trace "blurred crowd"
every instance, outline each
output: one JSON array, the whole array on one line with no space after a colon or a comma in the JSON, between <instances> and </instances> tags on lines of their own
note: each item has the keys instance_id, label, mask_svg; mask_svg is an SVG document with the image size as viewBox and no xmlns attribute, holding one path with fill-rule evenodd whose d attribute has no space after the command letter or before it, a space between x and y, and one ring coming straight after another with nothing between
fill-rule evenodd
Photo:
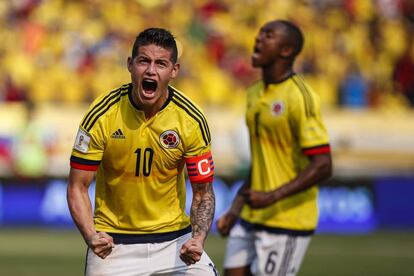
<instances>
[{"instance_id":1,"label":"blurred crowd","mask_svg":"<svg viewBox=\"0 0 414 276\"><path fill-rule=\"evenodd\" d=\"M160 26L170 29L179 41L181 72L174 84L203 106L228 107L239 106L244 99L244 88L259 78L258 71L251 68L250 58L257 30L266 20L279 18L293 20L305 33L305 48L299 58L296 70L304 75L319 94L325 107L343 107L368 108L389 107L404 108L414 105L414 1L410 0L256 0L131 0L111 1L89 0L11 0L0 2L0 101L87 103L98 95L129 81L126 63L135 36L146 27Z\"/></svg>"}]
</instances>

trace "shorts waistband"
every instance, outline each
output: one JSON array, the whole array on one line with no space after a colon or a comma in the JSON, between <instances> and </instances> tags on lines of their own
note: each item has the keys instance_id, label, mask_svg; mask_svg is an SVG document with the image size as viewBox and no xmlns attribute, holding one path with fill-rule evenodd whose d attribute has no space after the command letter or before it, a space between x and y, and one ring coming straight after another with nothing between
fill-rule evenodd
<instances>
[{"instance_id":1,"label":"shorts waistband","mask_svg":"<svg viewBox=\"0 0 414 276\"><path fill-rule=\"evenodd\" d=\"M246 221L242 219L239 219L239 222L242 227L249 231L253 230L260 231L265 231L269 233L277 234L281 234L293 236L310 236L314 234L314 230L305 230L287 229L283 228L271 227L259 224L254 224Z\"/></svg>"},{"instance_id":2,"label":"shorts waistband","mask_svg":"<svg viewBox=\"0 0 414 276\"><path fill-rule=\"evenodd\" d=\"M164 233L142 234L128 234L112 233L108 233L113 239L115 244L131 244L154 243L159 243L168 241L173 240L188 233L192 231L191 225L183 229L176 231Z\"/></svg>"}]
</instances>

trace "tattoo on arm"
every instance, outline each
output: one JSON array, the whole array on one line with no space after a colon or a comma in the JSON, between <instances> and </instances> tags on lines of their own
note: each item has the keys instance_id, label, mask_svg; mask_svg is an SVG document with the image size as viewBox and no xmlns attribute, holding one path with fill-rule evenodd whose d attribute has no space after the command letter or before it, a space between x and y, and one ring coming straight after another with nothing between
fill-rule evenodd
<instances>
[{"instance_id":1,"label":"tattoo on arm","mask_svg":"<svg viewBox=\"0 0 414 276\"><path fill-rule=\"evenodd\" d=\"M201 236L205 239L209 231L214 217L215 207L215 195L213 189L212 183L196 183L192 184L193 190L193 199L191 209L191 222L193 229L193 237Z\"/></svg>"}]
</instances>

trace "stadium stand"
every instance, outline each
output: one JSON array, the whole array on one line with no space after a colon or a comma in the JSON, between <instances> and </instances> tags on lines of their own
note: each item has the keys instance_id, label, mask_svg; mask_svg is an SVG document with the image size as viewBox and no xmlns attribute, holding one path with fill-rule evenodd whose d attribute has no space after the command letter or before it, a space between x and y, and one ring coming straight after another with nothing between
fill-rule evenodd
<instances>
[{"instance_id":1,"label":"stadium stand","mask_svg":"<svg viewBox=\"0 0 414 276\"><path fill-rule=\"evenodd\" d=\"M250 69L249 62L255 31L262 22L272 18L289 18L302 27L306 35L306 45L297 70L309 78L321 95L326 106L377 107L388 103L390 96L397 99L399 108L409 105L400 86L397 92L393 83L393 71L401 57L413 50L408 41L413 32L413 4L409 1L354 1L350 0L314 1L218 1L212 0L182 1L161 0L157 1L103 1L28 0L24 1L2 1L0 5L0 18L2 43L0 47L0 63L1 81L0 96L2 101L16 101L29 99L35 102L88 102L97 95L126 81L128 77L124 69L130 43L139 30L149 26L160 26L170 28L180 41L183 49L181 59L184 71L177 83L196 99L206 105L238 105L238 101L227 102L228 97L241 98L243 88L257 78L257 72ZM348 100L355 92L360 99Z\"/></svg>"},{"instance_id":2,"label":"stadium stand","mask_svg":"<svg viewBox=\"0 0 414 276\"><path fill-rule=\"evenodd\" d=\"M125 68L131 42L140 30L152 26L165 27L172 30L179 42L181 72L174 84L186 93L204 108L209 116L221 118L225 115L235 120L215 120L212 129L218 134L216 150L221 157L222 163L232 168L230 154L233 136L232 129L241 128L244 108L244 89L258 78L258 72L251 68L249 57L252 51L255 32L262 23L272 18L283 18L293 20L303 29L306 37L304 52L300 55L296 70L301 73L321 96L324 110L331 119L334 138L338 136L343 116L354 118L347 110L364 111L358 118L362 125L370 125L372 113L386 115L390 113L396 114L394 118L403 129L412 104L414 76L413 71L414 47L412 41L414 18L414 3L408 0L389 1L385 0L358 1L352 0L237 1L233 0L156 0L103 1L91 0L26 0L22 1L0 1L0 97L2 119L0 130L0 161L9 165L11 137L20 131L15 128L25 125L23 113L17 112L29 101L39 107L37 117L48 127L56 128L56 148L47 150L60 157L50 163L56 166L67 166L65 157L74 137L64 134L75 132L69 126L75 126L83 109L96 96L130 80ZM341 153L349 152L349 144L342 138L335 144ZM238 157L246 161L245 152ZM66 172L50 168L51 172Z\"/></svg>"}]
</instances>

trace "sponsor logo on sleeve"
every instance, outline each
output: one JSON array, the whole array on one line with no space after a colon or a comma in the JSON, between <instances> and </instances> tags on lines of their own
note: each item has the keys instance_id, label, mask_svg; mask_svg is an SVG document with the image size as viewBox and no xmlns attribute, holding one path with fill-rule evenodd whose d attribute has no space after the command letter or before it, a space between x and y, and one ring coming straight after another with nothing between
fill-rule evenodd
<instances>
[{"instance_id":1,"label":"sponsor logo on sleeve","mask_svg":"<svg viewBox=\"0 0 414 276\"><path fill-rule=\"evenodd\" d=\"M79 129L77 134L74 146L74 150L75 149L83 153L87 153L89 148L90 138L89 134L83 130L81 129Z\"/></svg>"}]
</instances>

